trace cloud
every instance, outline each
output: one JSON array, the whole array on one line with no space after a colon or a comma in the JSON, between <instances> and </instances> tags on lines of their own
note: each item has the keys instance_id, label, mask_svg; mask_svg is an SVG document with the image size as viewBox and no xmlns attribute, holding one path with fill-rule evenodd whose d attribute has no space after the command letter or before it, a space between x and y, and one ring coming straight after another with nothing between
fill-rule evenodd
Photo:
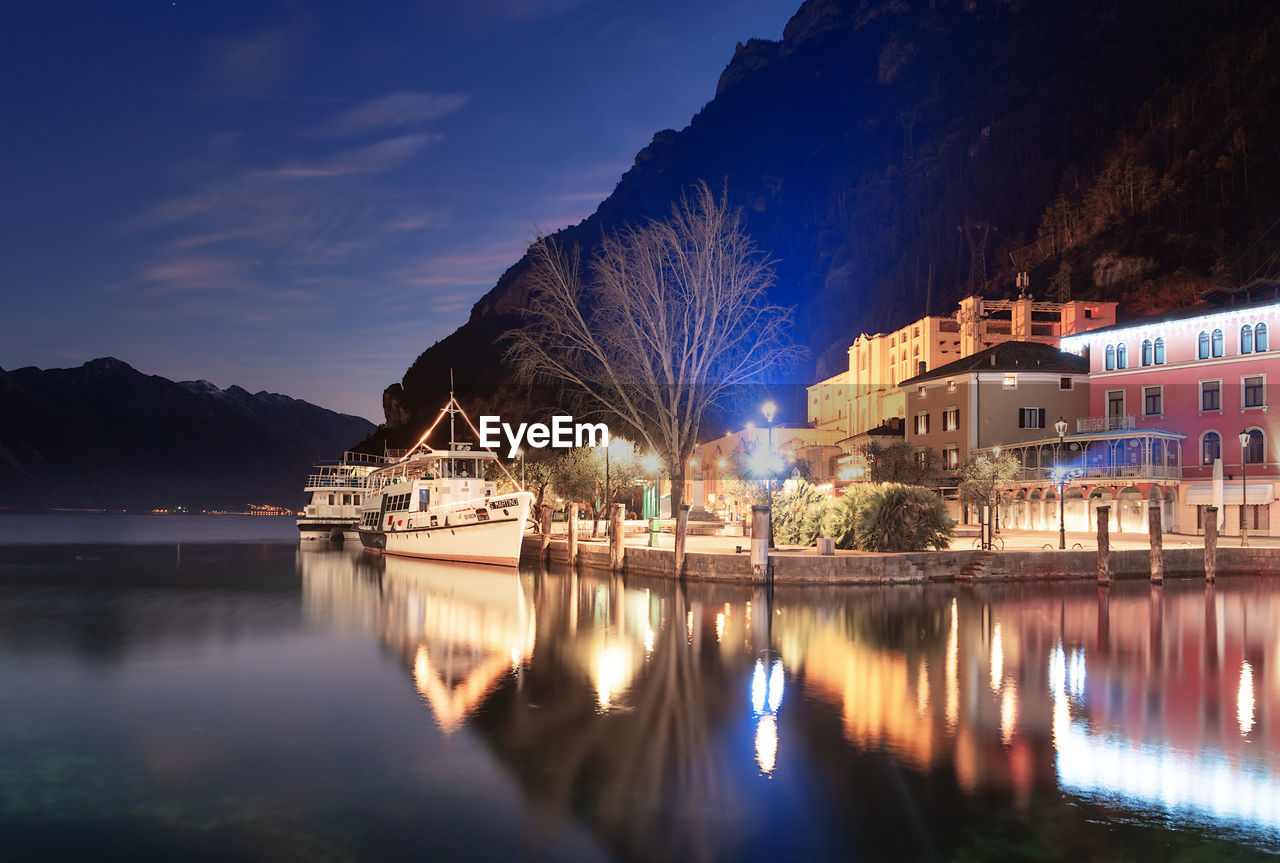
<instances>
[{"instance_id":1,"label":"cloud","mask_svg":"<svg viewBox=\"0 0 1280 863\"><path fill-rule=\"evenodd\" d=\"M281 83L293 77L302 55L302 44L296 33L283 29L271 29L234 39L221 40L212 44L208 51L208 73L211 79L219 85L231 87L259 87Z\"/></svg>"},{"instance_id":2,"label":"cloud","mask_svg":"<svg viewBox=\"0 0 1280 863\"><path fill-rule=\"evenodd\" d=\"M297 163L263 172L264 176L288 179L320 178L382 173L400 166L425 147L442 139L439 133L421 133L390 138L364 147L335 155L320 161L309 163Z\"/></svg>"},{"instance_id":3,"label":"cloud","mask_svg":"<svg viewBox=\"0 0 1280 863\"><path fill-rule=\"evenodd\" d=\"M313 134L337 136L356 135L404 127L416 127L459 110L468 100L465 94L451 93L440 94L425 92L397 91L358 104L336 115L313 131Z\"/></svg>"},{"instance_id":4,"label":"cloud","mask_svg":"<svg viewBox=\"0 0 1280 863\"><path fill-rule=\"evenodd\" d=\"M167 290L217 289L239 284L241 276L248 267L248 262L238 258L206 256L191 256L169 259L144 266L139 275L140 280L157 284Z\"/></svg>"}]
</instances>

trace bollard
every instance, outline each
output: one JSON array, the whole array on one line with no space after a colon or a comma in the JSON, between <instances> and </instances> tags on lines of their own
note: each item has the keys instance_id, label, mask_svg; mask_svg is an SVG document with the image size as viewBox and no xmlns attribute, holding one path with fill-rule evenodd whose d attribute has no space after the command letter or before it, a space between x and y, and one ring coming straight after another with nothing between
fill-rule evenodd
<instances>
[{"instance_id":1,"label":"bollard","mask_svg":"<svg viewBox=\"0 0 1280 863\"><path fill-rule=\"evenodd\" d=\"M753 580L757 583L772 583L772 570L769 562L768 545L771 511L770 506L752 505L751 561Z\"/></svg>"},{"instance_id":2,"label":"bollard","mask_svg":"<svg viewBox=\"0 0 1280 863\"><path fill-rule=\"evenodd\" d=\"M625 549L624 543L625 537L625 504L613 504L609 527L610 551L610 564L612 572L619 573L623 570Z\"/></svg>"},{"instance_id":3,"label":"bollard","mask_svg":"<svg viewBox=\"0 0 1280 863\"><path fill-rule=\"evenodd\" d=\"M549 564L550 558L550 549L552 518L552 506L543 504L541 512L541 534L540 557L543 564Z\"/></svg>"},{"instance_id":4,"label":"bollard","mask_svg":"<svg viewBox=\"0 0 1280 863\"><path fill-rule=\"evenodd\" d=\"M833 538L822 537L818 539L818 554L824 556L833 556L835 551Z\"/></svg>"},{"instance_id":5,"label":"bollard","mask_svg":"<svg viewBox=\"0 0 1280 863\"><path fill-rule=\"evenodd\" d=\"M1150 545L1150 579L1153 584L1161 584L1164 579L1164 568L1162 542L1162 521L1160 503L1154 500L1148 508L1148 514Z\"/></svg>"},{"instance_id":6,"label":"bollard","mask_svg":"<svg viewBox=\"0 0 1280 863\"><path fill-rule=\"evenodd\" d=\"M568 539L567 544L568 562L571 567L575 566L577 562L579 525L578 524L578 504L570 504L568 508Z\"/></svg>"},{"instance_id":7,"label":"bollard","mask_svg":"<svg viewBox=\"0 0 1280 863\"><path fill-rule=\"evenodd\" d=\"M1206 582L1214 583L1216 577L1216 558L1218 534L1218 511L1216 507L1208 506L1205 510L1205 520L1204 561Z\"/></svg>"},{"instance_id":8,"label":"bollard","mask_svg":"<svg viewBox=\"0 0 1280 863\"><path fill-rule=\"evenodd\" d=\"M659 547L660 523L660 519L656 517L649 518L649 532L648 547L653 548Z\"/></svg>"},{"instance_id":9,"label":"bollard","mask_svg":"<svg viewBox=\"0 0 1280 863\"><path fill-rule=\"evenodd\" d=\"M1110 506L1099 506L1096 511L1097 523L1097 567L1099 584L1111 584L1111 575L1109 567L1109 533L1110 527L1109 514Z\"/></svg>"},{"instance_id":10,"label":"bollard","mask_svg":"<svg viewBox=\"0 0 1280 863\"><path fill-rule=\"evenodd\" d=\"M685 557L687 523L690 506L682 503L677 514L675 526L674 553L674 573L677 578L683 578Z\"/></svg>"}]
</instances>

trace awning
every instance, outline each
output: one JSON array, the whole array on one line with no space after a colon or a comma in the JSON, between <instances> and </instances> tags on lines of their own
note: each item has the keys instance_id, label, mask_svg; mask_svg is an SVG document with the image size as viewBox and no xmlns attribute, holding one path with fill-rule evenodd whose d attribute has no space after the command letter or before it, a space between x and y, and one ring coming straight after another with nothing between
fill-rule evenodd
<instances>
[{"instance_id":1,"label":"awning","mask_svg":"<svg viewBox=\"0 0 1280 863\"><path fill-rule=\"evenodd\" d=\"M1252 505L1267 505L1276 500L1272 483L1249 481L1247 485L1248 503ZM1185 500L1186 505L1213 505L1213 483L1195 483L1188 488ZM1237 479L1223 481L1223 505L1240 505L1242 497L1241 481Z\"/></svg>"}]
</instances>

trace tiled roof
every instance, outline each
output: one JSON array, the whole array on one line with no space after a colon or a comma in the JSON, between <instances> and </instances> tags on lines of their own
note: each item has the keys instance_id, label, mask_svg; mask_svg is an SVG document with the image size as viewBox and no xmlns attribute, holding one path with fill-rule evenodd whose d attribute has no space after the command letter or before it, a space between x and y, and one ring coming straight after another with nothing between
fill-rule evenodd
<instances>
[{"instance_id":1,"label":"tiled roof","mask_svg":"<svg viewBox=\"0 0 1280 863\"><path fill-rule=\"evenodd\" d=\"M904 387L934 379L977 371L1036 371L1078 373L1087 373L1089 369L1089 359L1041 343L1012 341L1000 344L900 382L899 386Z\"/></svg>"}]
</instances>

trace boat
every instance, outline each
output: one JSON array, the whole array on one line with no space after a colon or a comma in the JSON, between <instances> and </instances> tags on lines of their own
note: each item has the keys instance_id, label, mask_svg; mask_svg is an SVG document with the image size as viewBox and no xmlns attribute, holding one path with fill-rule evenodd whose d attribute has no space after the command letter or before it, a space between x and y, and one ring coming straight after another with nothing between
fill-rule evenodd
<instances>
[{"instance_id":1,"label":"boat","mask_svg":"<svg viewBox=\"0 0 1280 863\"><path fill-rule=\"evenodd\" d=\"M391 456L360 453L348 451L337 461L324 461L316 463L307 478L304 490L311 498L296 520L301 540L327 542L359 541L358 526L363 499L374 486L369 481L370 475L393 460Z\"/></svg>"},{"instance_id":2,"label":"boat","mask_svg":"<svg viewBox=\"0 0 1280 863\"><path fill-rule=\"evenodd\" d=\"M358 533L364 548L383 554L438 560L510 566L518 565L523 534L534 496L521 488L493 451L472 449L472 444L455 441L455 416L462 415L479 441L480 435L451 394L447 405L421 439L402 456L372 472L368 478L371 488L363 496ZM450 418L450 441L446 450L434 449L425 442L446 413ZM497 480L504 473L516 491L500 491Z\"/></svg>"}]
</instances>

